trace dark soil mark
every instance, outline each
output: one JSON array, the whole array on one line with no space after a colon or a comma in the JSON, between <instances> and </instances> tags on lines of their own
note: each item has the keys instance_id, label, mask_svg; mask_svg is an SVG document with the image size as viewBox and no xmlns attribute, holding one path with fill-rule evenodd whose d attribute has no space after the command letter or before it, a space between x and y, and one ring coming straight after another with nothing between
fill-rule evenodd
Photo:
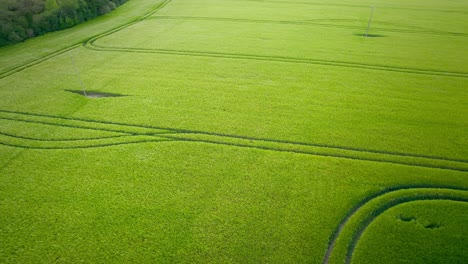
<instances>
[{"instance_id":1,"label":"dark soil mark","mask_svg":"<svg viewBox=\"0 0 468 264\"><path fill-rule=\"evenodd\" d=\"M441 227L443 225L439 223L430 223L424 226L426 229L437 229Z\"/></svg>"},{"instance_id":2,"label":"dark soil mark","mask_svg":"<svg viewBox=\"0 0 468 264\"><path fill-rule=\"evenodd\" d=\"M439 223L435 223L423 224L418 221L417 222L417 218L413 216L407 216L399 214L396 218L401 221L404 222L411 222L415 221L416 222L422 226L427 229L437 229L441 227L442 225Z\"/></svg>"},{"instance_id":3,"label":"dark soil mark","mask_svg":"<svg viewBox=\"0 0 468 264\"><path fill-rule=\"evenodd\" d=\"M90 98L96 98L115 97L120 97L129 96L127 95L112 93L103 92L91 91L86 91L86 92L79 90L65 90L65 91L77 94Z\"/></svg>"},{"instance_id":4,"label":"dark soil mark","mask_svg":"<svg viewBox=\"0 0 468 264\"><path fill-rule=\"evenodd\" d=\"M401 215L397 216L397 219L401 221L406 222L416 221L417 219L417 218L413 216L408 216Z\"/></svg>"},{"instance_id":5,"label":"dark soil mark","mask_svg":"<svg viewBox=\"0 0 468 264\"><path fill-rule=\"evenodd\" d=\"M386 35L376 34L367 34L367 35L362 33L353 34L356 36L363 37L371 38L375 38L386 37Z\"/></svg>"}]
</instances>

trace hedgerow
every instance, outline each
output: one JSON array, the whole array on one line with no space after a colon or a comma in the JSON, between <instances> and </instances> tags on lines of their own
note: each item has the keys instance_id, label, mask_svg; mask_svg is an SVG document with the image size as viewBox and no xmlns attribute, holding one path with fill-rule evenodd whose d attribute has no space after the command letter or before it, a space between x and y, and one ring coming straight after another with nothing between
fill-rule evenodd
<instances>
[{"instance_id":1,"label":"hedgerow","mask_svg":"<svg viewBox=\"0 0 468 264\"><path fill-rule=\"evenodd\" d=\"M98 16L108 13L128 0L7 0L0 2L0 46L6 45L26 40L26 39L44 34L50 32L68 28Z\"/></svg>"}]
</instances>

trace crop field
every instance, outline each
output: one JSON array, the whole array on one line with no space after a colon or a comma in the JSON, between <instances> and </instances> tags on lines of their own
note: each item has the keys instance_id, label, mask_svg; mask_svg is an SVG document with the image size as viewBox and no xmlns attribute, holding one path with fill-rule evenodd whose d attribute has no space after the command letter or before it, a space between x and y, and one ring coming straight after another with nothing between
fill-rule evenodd
<instances>
[{"instance_id":1,"label":"crop field","mask_svg":"<svg viewBox=\"0 0 468 264\"><path fill-rule=\"evenodd\" d=\"M468 37L468 2L461 0L333 0L131 0L110 13L66 30L52 33L0 49L0 263L393 263L465 263L468 258Z\"/></svg>"}]
</instances>

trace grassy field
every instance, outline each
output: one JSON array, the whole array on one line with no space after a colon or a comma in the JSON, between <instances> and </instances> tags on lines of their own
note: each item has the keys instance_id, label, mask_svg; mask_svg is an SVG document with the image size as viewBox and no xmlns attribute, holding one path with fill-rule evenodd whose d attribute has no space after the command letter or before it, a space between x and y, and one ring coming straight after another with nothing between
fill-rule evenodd
<instances>
[{"instance_id":1,"label":"grassy field","mask_svg":"<svg viewBox=\"0 0 468 264\"><path fill-rule=\"evenodd\" d=\"M356 0L250 1L246 0L132 0L108 14L65 31L56 32L0 49L0 263L442 263L465 263L468 258L468 118L468 5L465 1L405 0L378 1ZM88 92L122 95L117 97L89 98L73 92L81 89L71 57ZM364 37L372 5L376 5L368 38Z\"/></svg>"}]
</instances>

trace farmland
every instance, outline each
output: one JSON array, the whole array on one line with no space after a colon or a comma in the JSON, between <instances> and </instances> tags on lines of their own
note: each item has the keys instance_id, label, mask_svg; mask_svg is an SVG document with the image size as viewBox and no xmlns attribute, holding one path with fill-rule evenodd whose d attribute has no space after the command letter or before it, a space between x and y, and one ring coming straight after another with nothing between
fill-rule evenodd
<instances>
[{"instance_id":1,"label":"farmland","mask_svg":"<svg viewBox=\"0 0 468 264\"><path fill-rule=\"evenodd\" d=\"M468 203L468 48L468 4L463 1L392 0L388 1L347 0L335 1L163 0L155 1L131 0L110 13L64 31L55 32L0 49L0 263L98 262L165 263L464 263L468 257ZM100 98L82 97L80 79L88 94L112 95ZM373 4L375 8L369 34L365 37Z\"/></svg>"}]
</instances>

